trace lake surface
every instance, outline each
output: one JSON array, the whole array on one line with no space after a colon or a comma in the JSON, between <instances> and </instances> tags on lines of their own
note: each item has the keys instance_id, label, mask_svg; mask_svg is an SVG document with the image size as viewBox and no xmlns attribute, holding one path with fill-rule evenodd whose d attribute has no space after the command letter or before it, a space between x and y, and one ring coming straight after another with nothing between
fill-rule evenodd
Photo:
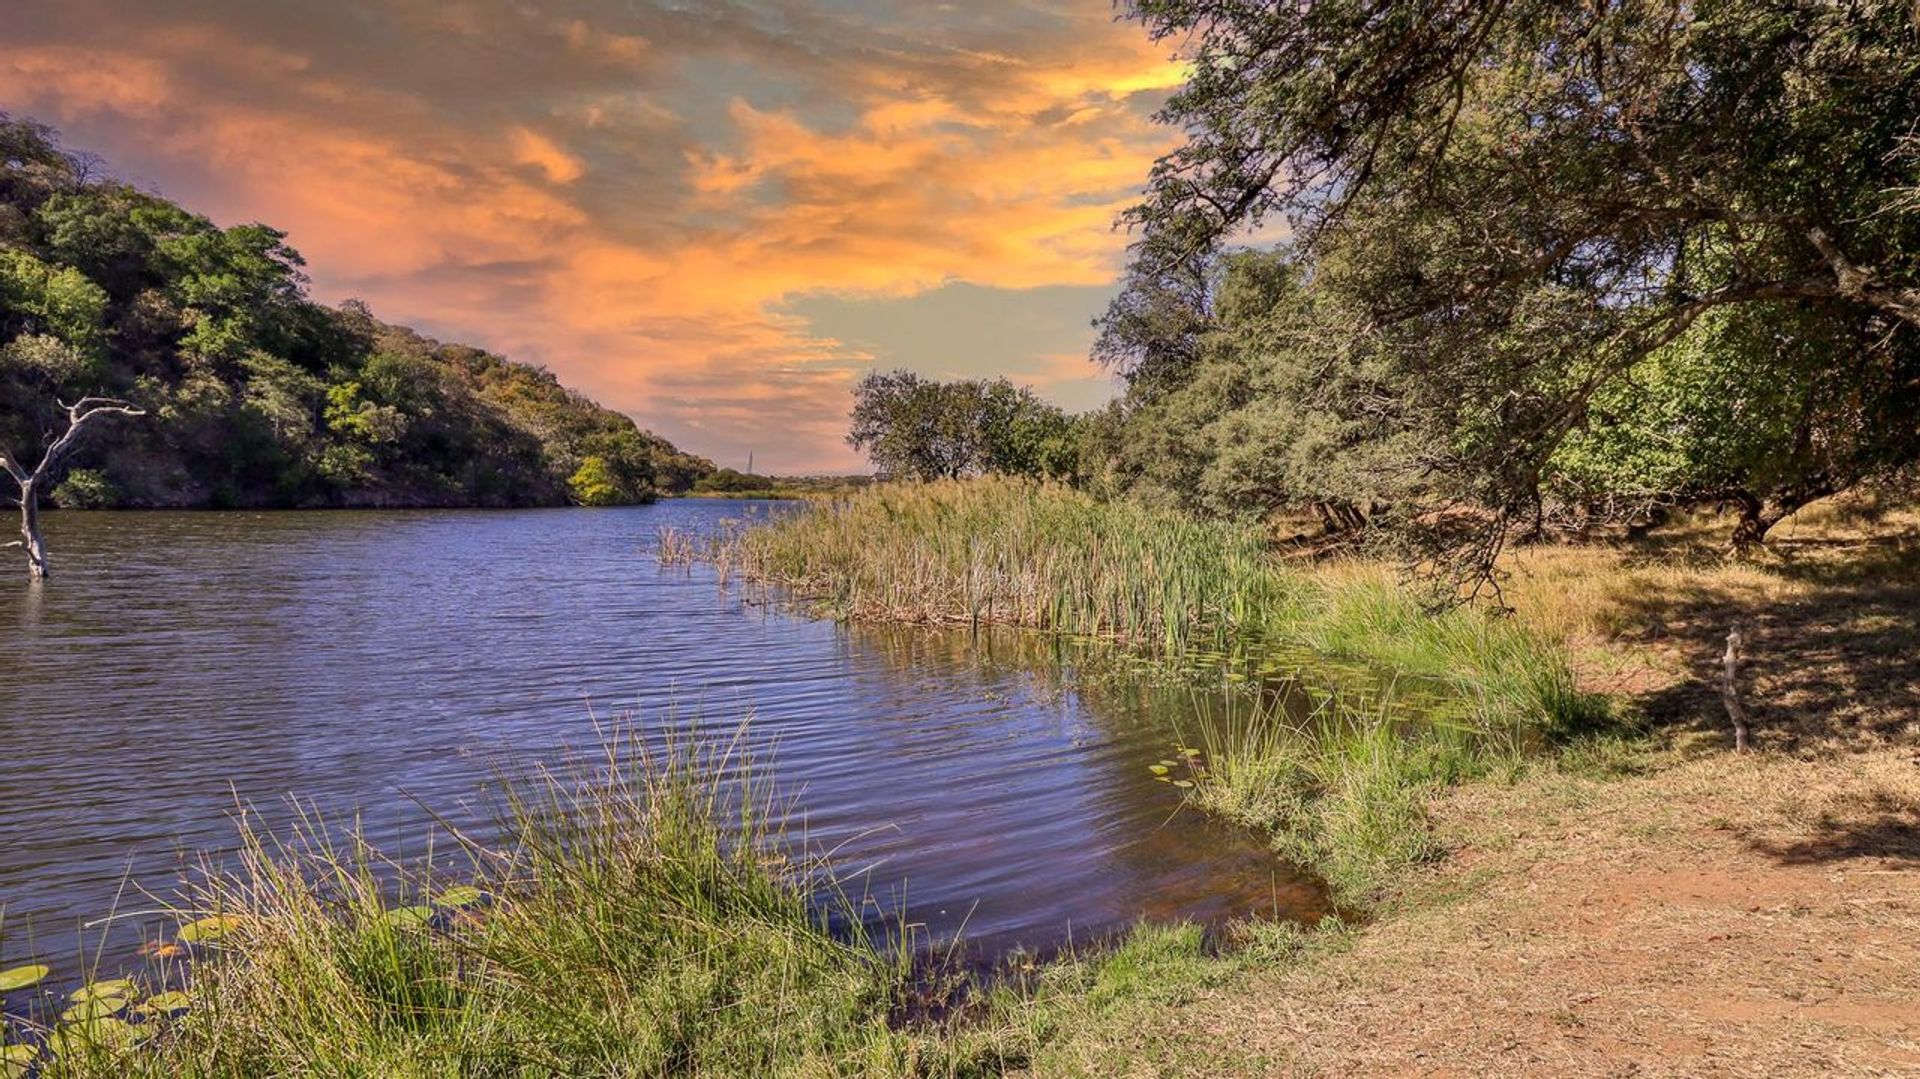
<instances>
[{"instance_id":1,"label":"lake surface","mask_svg":"<svg viewBox=\"0 0 1920 1079\"><path fill-rule=\"evenodd\" d=\"M34 955L66 971L96 952L112 967L160 928L151 916L82 928L110 912L152 908L135 886L168 896L200 854L232 845L234 807L248 803L270 824L288 820L290 795L398 850L424 848L431 809L474 824L462 808L500 764L541 762L596 745L596 725L627 713L639 727L738 732L770 753L772 778L805 812L805 833L884 908L925 924L937 940L960 932L983 955L1100 936L1141 918L1214 920L1250 913L1302 915L1318 908L1317 890L1270 857L1255 839L1181 807L1179 793L1147 770L1220 703L1187 689L1078 678L1033 637L850 627L805 618L718 584L706 568L660 567L652 554L660 526L705 532L731 519L788 511L755 502L675 501L631 509L401 512L53 513L46 520L55 578L39 587L0 577L0 907L5 908L0 968Z\"/></svg>"}]
</instances>

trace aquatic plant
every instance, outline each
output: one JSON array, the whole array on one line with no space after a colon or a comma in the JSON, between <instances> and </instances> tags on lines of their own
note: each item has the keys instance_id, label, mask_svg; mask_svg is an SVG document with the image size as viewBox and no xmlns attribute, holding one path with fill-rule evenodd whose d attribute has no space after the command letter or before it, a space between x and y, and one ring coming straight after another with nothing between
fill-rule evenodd
<instances>
[{"instance_id":1,"label":"aquatic plant","mask_svg":"<svg viewBox=\"0 0 1920 1079\"><path fill-rule=\"evenodd\" d=\"M898 929L864 927L855 902L840 899L823 861L785 831L786 814L732 742L650 747L624 737L602 757L503 777L496 804L505 839L485 846L463 841L472 877L450 886L403 868L356 838L341 838L311 818L284 836L263 835L245 821L235 866L198 887L180 933L201 941L185 991L149 997L142 1012L132 983L97 983L85 991L95 1013L54 1026L42 1067L48 1079L98 1076L237 1077L266 1074L773 1075L949 1074L975 1070L970 1054L991 1051L978 1038L946 1038L901 1019L916 988L916 950Z\"/></svg>"},{"instance_id":2,"label":"aquatic plant","mask_svg":"<svg viewBox=\"0 0 1920 1079\"><path fill-rule=\"evenodd\" d=\"M1064 486L1000 478L881 487L730 533L708 553L723 573L785 588L823 614L846 619L953 625L1001 624L1114 641L1158 657L1180 661L1235 660L1261 674L1293 677L1348 690L1391 683L1395 699L1480 725L1574 728L1597 717L1598 703L1576 691L1563 651L1555 643L1509 619L1470 606L1437 611L1378 567L1301 568L1279 560L1261 529L1252 523L1206 520L1125 500L1103 501Z\"/></svg>"}]
</instances>

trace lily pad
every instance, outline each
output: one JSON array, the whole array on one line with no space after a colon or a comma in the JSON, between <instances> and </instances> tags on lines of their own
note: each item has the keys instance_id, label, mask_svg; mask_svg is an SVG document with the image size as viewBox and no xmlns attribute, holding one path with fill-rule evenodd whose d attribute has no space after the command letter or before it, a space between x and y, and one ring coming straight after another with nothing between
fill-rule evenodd
<instances>
[{"instance_id":1,"label":"lily pad","mask_svg":"<svg viewBox=\"0 0 1920 1079\"><path fill-rule=\"evenodd\" d=\"M217 942L240 925L241 921L239 915L224 914L200 918L183 926L179 932L179 939L190 944L200 944Z\"/></svg>"},{"instance_id":2,"label":"lily pad","mask_svg":"<svg viewBox=\"0 0 1920 1079\"><path fill-rule=\"evenodd\" d=\"M48 1043L56 1056L73 1057L83 1056L88 1050L124 1049L141 1040L146 1032L123 1020L108 1015L83 1021L65 1022L53 1031Z\"/></svg>"},{"instance_id":3,"label":"lily pad","mask_svg":"<svg viewBox=\"0 0 1920 1079\"><path fill-rule=\"evenodd\" d=\"M129 1002L123 997L103 997L81 1001L71 1006L61 1013L61 1022L71 1024L87 1024L115 1015L126 1008Z\"/></svg>"},{"instance_id":4,"label":"lily pad","mask_svg":"<svg viewBox=\"0 0 1920 1079\"><path fill-rule=\"evenodd\" d=\"M184 1011L190 1007L191 999L185 992L175 990L157 993L136 1007L135 1011L144 1016L152 1017L168 1015Z\"/></svg>"},{"instance_id":5,"label":"lily pad","mask_svg":"<svg viewBox=\"0 0 1920 1079\"><path fill-rule=\"evenodd\" d=\"M393 909L384 915L385 921L391 925L404 928L413 928L425 925L432 918L433 912L430 906L414 905Z\"/></svg>"},{"instance_id":6,"label":"lily pad","mask_svg":"<svg viewBox=\"0 0 1920 1079\"><path fill-rule=\"evenodd\" d=\"M1169 765L1159 764L1154 764L1149 766L1150 772L1157 776L1166 776L1170 770Z\"/></svg>"},{"instance_id":7,"label":"lily pad","mask_svg":"<svg viewBox=\"0 0 1920 1079\"><path fill-rule=\"evenodd\" d=\"M89 983L74 991L70 996L71 1001L84 1002L111 998L122 999L131 997L138 993L134 984L130 979L113 979Z\"/></svg>"},{"instance_id":8,"label":"lily pad","mask_svg":"<svg viewBox=\"0 0 1920 1079\"><path fill-rule=\"evenodd\" d=\"M448 888L435 897L435 902L441 906L453 908L462 908L475 905L483 901L486 895L476 887L462 885Z\"/></svg>"},{"instance_id":9,"label":"lily pad","mask_svg":"<svg viewBox=\"0 0 1920 1079\"><path fill-rule=\"evenodd\" d=\"M1189 780L1179 780L1173 781L1173 785L1179 788L1192 788L1195 784Z\"/></svg>"},{"instance_id":10,"label":"lily pad","mask_svg":"<svg viewBox=\"0 0 1920 1079\"><path fill-rule=\"evenodd\" d=\"M1189 758L1196 758L1202 755L1202 751L1200 749L1188 747L1182 747L1178 752Z\"/></svg>"},{"instance_id":11,"label":"lily pad","mask_svg":"<svg viewBox=\"0 0 1920 1079\"><path fill-rule=\"evenodd\" d=\"M29 1044L15 1044L0 1047L0 1079L26 1079L39 1052L37 1046Z\"/></svg>"},{"instance_id":12,"label":"lily pad","mask_svg":"<svg viewBox=\"0 0 1920 1079\"><path fill-rule=\"evenodd\" d=\"M34 986L47 977L50 972L50 967L38 964L14 967L0 972L0 993L16 991Z\"/></svg>"}]
</instances>

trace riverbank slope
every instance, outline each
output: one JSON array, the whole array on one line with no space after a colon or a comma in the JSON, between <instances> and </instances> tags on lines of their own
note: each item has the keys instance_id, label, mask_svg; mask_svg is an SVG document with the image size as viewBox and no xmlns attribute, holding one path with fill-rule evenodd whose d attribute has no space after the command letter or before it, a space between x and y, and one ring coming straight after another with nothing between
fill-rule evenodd
<instances>
[{"instance_id":1,"label":"riverbank slope","mask_svg":"<svg viewBox=\"0 0 1920 1079\"><path fill-rule=\"evenodd\" d=\"M1879 1075L1920 1069L1920 639L1909 613L1920 606L1920 516L1857 502L1816 507L1788 525L1760 562L1729 565L1718 558L1719 523L1710 521L1637 545L1533 549L1515 560L1511 593L1522 619L1569 642L1583 684L1633 704L1651 726L1649 734L1551 758L1511 783L1488 779L1432 792L1426 808L1441 860L1405 871L1368 926L1304 949L1295 961L1195 974L1168 987L1154 1006L1121 1008L1038 1059L1033 1074L1174 1075ZM1749 627L1741 689L1756 720L1759 753L1733 755L1716 684L1725 629L1736 620Z\"/></svg>"}]
</instances>

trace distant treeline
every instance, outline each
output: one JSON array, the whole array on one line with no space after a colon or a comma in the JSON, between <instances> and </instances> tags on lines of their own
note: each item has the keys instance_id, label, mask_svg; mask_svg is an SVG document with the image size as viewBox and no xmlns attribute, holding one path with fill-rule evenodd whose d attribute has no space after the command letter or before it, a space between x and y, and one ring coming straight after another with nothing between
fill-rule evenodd
<instances>
[{"instance_id":1,"label":"distant treeline","mask_svg":"<svg viewBox=\"0 0 1920 1079\"><path fill-rule=\"evenodd\" d=\"M256 223L224 228L163 198L111 179L92 158L66 152L46 126L0 114L0 443L30 458L65 415L56 402L90 394L128 398L150 414L81 449L52 497L58 505L81 507L505 506L633 503L688 489L714 467L565 387L548 372L477 348L438 342L377 319L358 301L330 309L307 298L301 258L277 229Z\"/></svg>"}]
</instances>

